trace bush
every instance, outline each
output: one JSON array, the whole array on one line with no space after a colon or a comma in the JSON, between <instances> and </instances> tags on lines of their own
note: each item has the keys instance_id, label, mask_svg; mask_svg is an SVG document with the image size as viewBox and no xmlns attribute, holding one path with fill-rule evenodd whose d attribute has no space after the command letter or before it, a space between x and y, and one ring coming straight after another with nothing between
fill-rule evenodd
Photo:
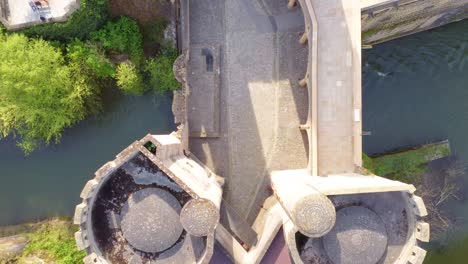
<instances>
[{"instance_id":1,"label":"bush","mask_svg":"<svg viewBox=\"0 0 468 264\"><path fill-rule=\"evenodd\" d=\"M138 71L136 67L129 61L120 64L117 68L116 79L118 87L122 90L128 93L136 95L142 95L145 91L145 90L141 76Z\"/></svg>"},{"instance_id":2,"label":"bush","mask_svg":"<svg viewBox=\"0 0 468 264\"><path fill-rule=\"evenodd\" d=\"M18 138L18 144L25 153L31 153L41 141L47 143L58 142L64 129L83 119L89 111L87 106L98 102L98 92L90 86L88 81L78 68L76 71L74 66L65 64L64 57L60 50L52 46L48 42L38 39L29 39L22 34L0 35L0 138L10 135Z\"/></svg>"},{"instance_id":3,"label":"bush","mask_svg":"<svg viewBox=\"0 0 468 264\"><path fill-rule=\"evenodd\" d=\"M67 56L71 62L75 62L89 68L97 77L115 77L115 68L113 64L107 59L105 55L97 46L90 44L86 44L79 40L76 40L67 45Z\"/></svg>"},{"instance_id":4,"label":"bush","mask_svg":"<svg viewBox=\"0 0 468 264\"><path fill-rule=\"evenodd\" d=\"M134 64L139 65L143 56L142 43L142 36L139 27L135 21L127 17L121 17L115 22L108 22L104 27L104 28L96 32L91 33L92 40L100 43L104 49L119 53L124 53L129 55Z\"/></svg>"},{"instance_id":5,"label":"bush","mask_svg":"<svg viewBox=\"0 0 468 264\"><path fill-rule=\"evenodd\" d=\"M44 224L36 231L30 235L30 240L22 253L23 257L30 255L37 256L44 259L44 260L60 264L83 263L83 259L86 255L85 251L79 251L76 246L74 235L78 228L68 223L56 220Z\"/></svg>"},{"instance_id":6,"label":"bush","mask_svg":"<svg viewBox=\"0 0 468 264\"><path fill-rule=\"evenodd\" d=\"M173 62L177 59L178 55L177 50L172 47L168 45L164 46L160 54L155 58L150 59L146 62L145 69L149 76L149 84L156 92L161 93L168 91L172 91L176 90L180 88L180 84L175 78L173 70Z\"/></svg>"},{"instance_id":7,"label":"bush","mask_svg":"<svg viewBox=\"0 0 468 264\"><path fill-rule=\"evenodd\" d=\"M72 40L76 38L84 40L88 38L90 33L99 29L109 17L108 0L80 0L80 8L72 14L66 22L62 23L47 23L34 26L21 31L26 35L32 37L41 37L50 40L57 40L61 41Z\"/></svg>"}]
</instances>

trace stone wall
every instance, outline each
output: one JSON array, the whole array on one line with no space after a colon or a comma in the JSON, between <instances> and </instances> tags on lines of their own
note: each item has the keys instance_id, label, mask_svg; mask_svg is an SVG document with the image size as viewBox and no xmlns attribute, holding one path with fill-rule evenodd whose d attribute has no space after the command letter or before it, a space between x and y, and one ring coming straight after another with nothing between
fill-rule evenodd
<instances>
[{"instance_id":1,"label":"stone wall","mask_svg":"<svg viewBox=\"0 0 468 264\"><path fill-rule=\"evenodd\" d=\"M377 4L362 8L362 36L363 44L375 44L437 27L453 22L468 18L468 0L396 0L392 1L383 1L383 4Z\"/></svg>"}]
</instances>

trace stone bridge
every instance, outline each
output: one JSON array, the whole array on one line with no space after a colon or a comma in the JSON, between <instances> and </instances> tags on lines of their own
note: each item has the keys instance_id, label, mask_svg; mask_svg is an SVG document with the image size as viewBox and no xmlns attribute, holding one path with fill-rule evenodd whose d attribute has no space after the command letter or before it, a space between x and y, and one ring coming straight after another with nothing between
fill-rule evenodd
<instances>
[{"instance_id":1,"label":"stone bridge","mask_svg":"<svg viewBox=\"0 0 468 264\"><path fill-rule=\"evenodd\" d=\"M414 195L414 186L373 175L362 168L361 107L361 1L341 0L255 0L185 0L179 2L180 18L179 36L182 53L174 65L175 77L183 84L183 90L175 94L173 108L178 130L170 135L155 136L149 135L132 145L96 173L96 177L87 184L82 194L83 202L76 208L75 222L82 228L76 235L79 247L87 250L89 263L109 263L116 259L134 263L182 261L193 263L209 263L214 251L213 263L261 263L291 263L289 258L270 257L279 253L269 249L280 228L293 263L374 263L421 264L426 252L418 246L419 241L429 241L429 226L420 219L428 213L420 197ZM147 199L162 204L152 212L145 212L132 197L138 194L142 203ZM157 215L161 214L160 208L177 211L171 213L172 225ZM102 219L104 205L109 205L111 213L106 223L95 219ZM140 229L129 224L140 216L144 214ZM214 245L214 238L228 254L227 258ZM127 179L129 188L121 187L118 178ZM114 249L104 236L116 237ZM103 227L108 233L97 232L96 226ZM177 199L156 197L160 193ZM151 188L143 197L140 190ZM160 230L142 232L141 228ZM109 197L109 188L112 192L117 198ZM150 245L143 243L141 239L151 241ZM162 233L161 225L169 226Z\"/></svg>"}]
</instances>

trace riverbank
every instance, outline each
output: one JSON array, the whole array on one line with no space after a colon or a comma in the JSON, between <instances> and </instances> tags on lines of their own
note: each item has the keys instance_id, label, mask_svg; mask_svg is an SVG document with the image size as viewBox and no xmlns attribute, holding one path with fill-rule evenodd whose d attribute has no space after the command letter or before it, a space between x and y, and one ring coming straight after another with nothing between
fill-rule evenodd
<instances>
[{"instance_id":1,"label":"riverbank","mask_svg":"<svg viewBox=\"0 0 468 264\"><path fill-rule=\"evenodd\" d=\"M456 222L456 217L446 210L447 202L453 199L458 199L462 196L459 184L460 179L459 176L464 169L458 161L451 154L450 144L448 140L442 141L411 148L395 150L385 154L377 155L371 157L364 155L363 159L365 168L377 175L415 185L416 189L416 194L424 200L428 213L426 220L431 225L431 240L437 240L446 235Z\"/></svg>"},{"instance_id":2,"label":"riverbank","mask_svg":"<svg viewBox=\"0 0 468 264\"><path fill-rule=\"evenodd\" d=\"M13 263L53 263L62 264L81 263L82 259L86 256L85 252L77 250L74 238L74 233L79 229L67 218L54 218L36 223L29 223L21 225L2 227L0 229L0 264ZM9 234L9 236L1 237L5 234Z\"/></svg>"},{"instance_id":3,"label":"riverbank","mask_svg":"<svg viewBox=\"0 0 468 264\"><path fill-rule=\"evenodd\" d=\"M380 4L368 6L362 9L362 40L363 44L376 44L435 28L454 22L468 18L468 0L426 0L422 1L404 0L387 1L385 4Z\"/></svg>"},{"instance_id":4,"label":"riverbank","mask_svg":"<svg viewBox=\"0 0 468 264\"><path fill-rule=\"evenodd\" d=\"M364 167L377 175L392 179L417 185L421 183L422 179L422 175L425 169L425 165L430 162L439 159L450 156L451 154L450 145L448 140L446 140L414 147L409 147L390 151L386 153L370 156L364 155L363 158Z\"/></svg>"}]
</instances>

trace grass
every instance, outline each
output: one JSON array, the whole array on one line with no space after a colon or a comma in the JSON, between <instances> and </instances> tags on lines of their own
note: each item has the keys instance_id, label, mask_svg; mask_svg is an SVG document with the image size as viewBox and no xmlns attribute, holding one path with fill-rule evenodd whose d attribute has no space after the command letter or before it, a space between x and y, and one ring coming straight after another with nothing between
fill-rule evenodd
<instances>
[{"instance_id":1,"label":"grass","mask_svg":"<svg viewBox=\"0 0 468 264\"><path fill-rule=\"evenodd\" d=\"M431 144L419 148L371 158L364 154L363 157L363 163L365 168L377 175L413 184L418 184L421 180L421 175L425 169L425 164L430 161L450 155L450 148L448 144Z\"/></svg>"},{"instance_id":2,"label":"grass","mask_svg":"<svg viewBox=\"0 0 468 264\"><path fill-rule=\"evenodd\" d=\"M78 227L71 224L70 222L56 219L44 223L36 230L28 235L30 241L24 250L17 263L22 263L22 259L23 259L29 256L36 256L42 259L48 263L53 262L59 264L67 264L82 263L86 253L77 249L73 234L78 230Z\"/></svg>"}]
</instances>

